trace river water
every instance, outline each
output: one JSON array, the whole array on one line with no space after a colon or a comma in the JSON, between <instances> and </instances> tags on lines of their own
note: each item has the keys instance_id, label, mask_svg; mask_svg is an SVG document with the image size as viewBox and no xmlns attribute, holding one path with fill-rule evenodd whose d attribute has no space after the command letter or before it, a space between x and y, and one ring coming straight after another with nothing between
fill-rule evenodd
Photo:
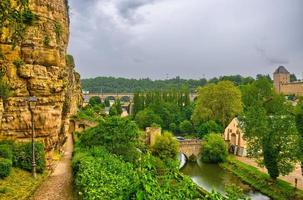
<instances>
[{"instance_id":1,"label":"river water","mask_svg":"<svg viewBox=\"0 0 303 200\"><path fill-rule=\"evenodd\" d=\"M191 162L186 163L181 170L182 173L188 176L198 185L204 189L210 192L214 190L224 194L225 186L229 186L233 184L238 186L242 188L247 196L248 196L253 200L270 200L270 198L257 191L253 191L251 187L242 183L241 180L230 172L222 168L218 165L214 164L206 164L199 161L195 163ZM182 158L180 162L184 162L184 158Z\"/></svg>"}]
</instances>

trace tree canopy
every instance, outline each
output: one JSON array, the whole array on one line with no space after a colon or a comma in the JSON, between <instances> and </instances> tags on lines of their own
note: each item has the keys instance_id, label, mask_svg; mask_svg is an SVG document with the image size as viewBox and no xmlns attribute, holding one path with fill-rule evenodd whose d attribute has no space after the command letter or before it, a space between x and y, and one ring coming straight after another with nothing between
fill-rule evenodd
<instances>
[{"instance_id":1,"label":"tree canopy","mask_svg":"<svg viewBox=\"0 0 303 200\"><path fill-rule=\"evenodd\" d=\"M252 156L259 159L260 163L266 167L270 176L275 180L280 174L285 175L292 171L297 160L298 146L298 136L295 122L295 118L291 112L293 108L288 104L283 96L275 94L268 80L262 78L251 85L247 86L243 93L243 97L245 104L244 114L241 118L242 129L244 130L245 134L244 133L245 138L248 142L248 153Z\"/></svg>"},{"instance_id":2,"label":"tree canopy","mask_svg":"<svg viewBox=\"0 0 303 200\"><path fill-rule=\"evenodd\" d=\"M241 92L232 82L228 81L222 81L217 84L210 84L205 86L198 89L198 97L196 105L192 119L196 125L205 121L212 120L220 122L224 127L237 115L241 113L243 109L241 98Z\"/></svg>"}]
</instances>

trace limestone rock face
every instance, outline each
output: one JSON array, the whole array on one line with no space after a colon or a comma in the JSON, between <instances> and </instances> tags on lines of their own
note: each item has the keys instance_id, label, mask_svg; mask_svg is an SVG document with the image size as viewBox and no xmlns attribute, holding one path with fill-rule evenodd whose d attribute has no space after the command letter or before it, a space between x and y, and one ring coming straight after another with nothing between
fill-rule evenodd
<instances>
[{"instance_id":1,"label":"limestone rock face","mask_svg":"<svg viewBox=\"0 0 303 200\"><path fill-rule=\"evenodd\" d=\"M5 57L6 72L4 77L9 86L11 87L12 93L9 98L0 100L0 139L7 138L17 140L29 140L31 136L31 114L29 104L27 100L29 96L36 96L38 100L36 106L33 110L34 116L36 139L44 142L47 151L51 151L61 146L65 140L69 125L69 117L77 112L78 107L82 105L82 98L80 84L80 75L75 71L73 62L70 62L71 58L66 56L66 52L69 36L69 24L68 9L66 0L29 0L29 8L38 18L35 23L27 27L24 32L22 41L14 49L12 43L3 37L0 38L0 51ZM21 64L16 64L16 60L22 60Z\"/></svg>"}]
</instances>

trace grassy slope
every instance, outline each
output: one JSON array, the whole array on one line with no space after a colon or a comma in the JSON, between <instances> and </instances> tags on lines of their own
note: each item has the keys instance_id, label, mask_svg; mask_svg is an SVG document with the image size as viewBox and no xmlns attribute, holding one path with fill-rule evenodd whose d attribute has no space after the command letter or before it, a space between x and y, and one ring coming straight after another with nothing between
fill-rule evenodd
<instances>
[{"instance_id":1,"label":"grassy slope","mask_svg":"<svg viewBox=\"0 0 303 200\"><path fill-rule=\"evenodd\" d=\"M274 199L281 200L285 200L289 199L296 200L303 200L303 191L299 190L295 190L293 186L286 182L279 179L277 181L273 182L271 178L266 174L260 171L256 168L243 163L239 161L234 158L230 157L226 163L221 164L222 167L230 171L236 175L244 181L256 189Z\"/></svg>"},{"instance_id":2,"label":"grassy slope","mask_svg":"<svg viewBox=\"0 0 303 200\"><path fill-rule=\"evenodd\" d=\"M0 180L0 199L3 200L10 200L14 199L23 200L29 199L40 185L45 179L48 176L45 174L37 174L37 178L35 180L32 176L31 173L28 172L17 168L13 168L11 173L10 176L2 180Z\"/></svg>"}]
</instances>

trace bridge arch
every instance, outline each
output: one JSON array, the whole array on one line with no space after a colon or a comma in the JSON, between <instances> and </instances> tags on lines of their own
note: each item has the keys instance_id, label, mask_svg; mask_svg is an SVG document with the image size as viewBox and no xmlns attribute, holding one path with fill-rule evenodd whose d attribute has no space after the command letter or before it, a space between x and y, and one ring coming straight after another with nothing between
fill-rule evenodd
<instances>
[{"instance_id":1,"label":"bridge arch","mask_svg":"<svg viewBox=\"0 0 303 200\"><path fill-rule=\"evenodd\" d=\"M115 96L108 96L104 99L106 99L110 101L115 101L116 100Z\"/></svg>"},{"instance_id":2,"label":"bridge arch","mask_svg":"<svg viewBox=\"0 0 303 200\"><path fill-rule=\"evenodd\" d=\"M188 140L183 140L179 141L180 145L180 153L184 154L187 160L190 160L198 158L199 154L200 154L201 146L202 143L200 139L192 139Z\"/></svg>"},{"instance_id":3,"label":"bridge arch","mask_svg":"<svg viewBox=\"0 0 303 200\"><path fill-rule=\"evenodd\" d=\"M121 102L130 102L131 100L130 96L122 96L120 99Z\"/></svg>"}]
</instances>

